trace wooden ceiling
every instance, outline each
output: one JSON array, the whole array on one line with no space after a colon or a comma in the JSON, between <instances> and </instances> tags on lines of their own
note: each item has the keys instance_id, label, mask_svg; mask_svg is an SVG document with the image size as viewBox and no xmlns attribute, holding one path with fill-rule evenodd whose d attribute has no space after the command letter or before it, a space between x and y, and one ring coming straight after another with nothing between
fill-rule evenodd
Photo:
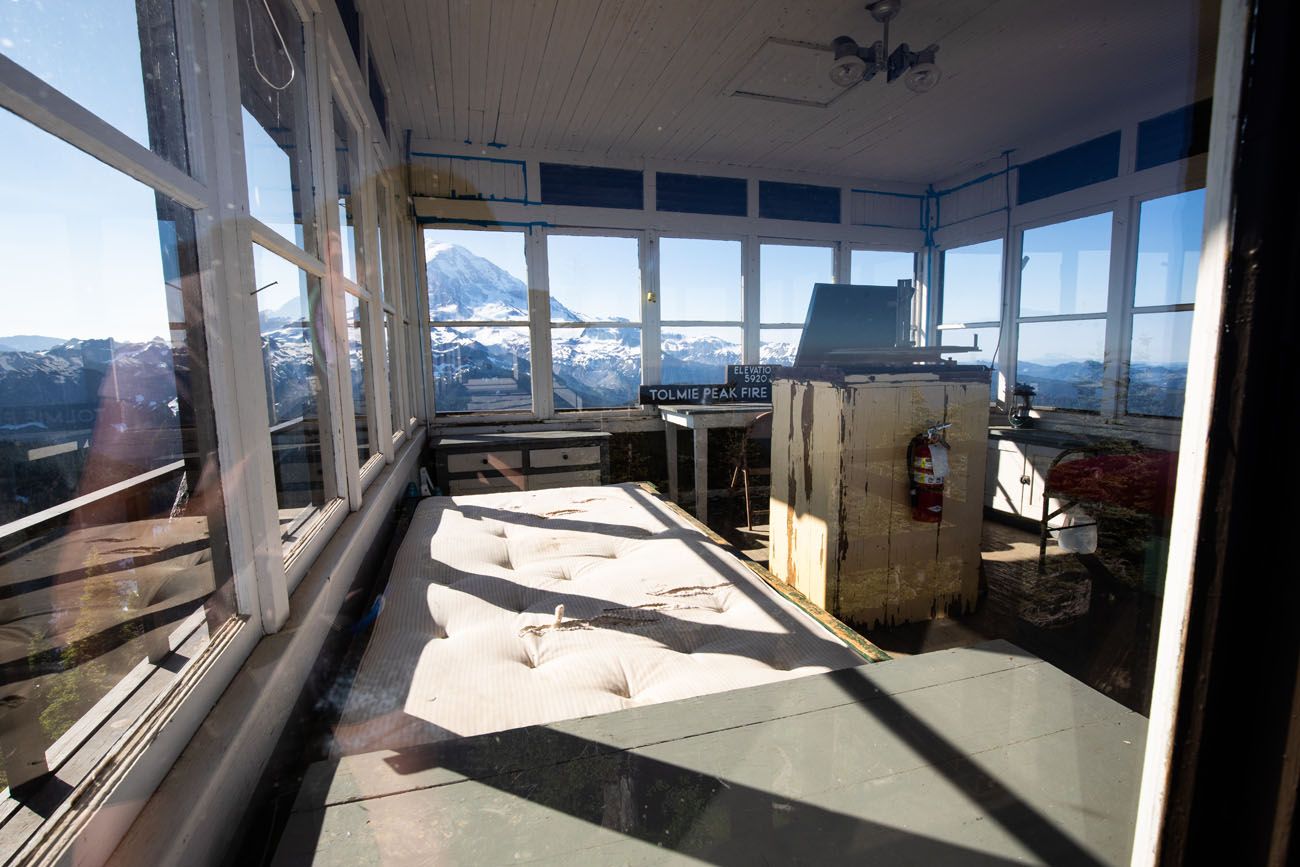
<instances>
[{"instance_id":1,"label":"wooden ceiling","mask_svg":"<svg viewBox=\"0 0 1300 867\"><path fill-rule=\"evenodd\" d=\"M914 94L900 82L865 81L824 109L726 94L728 88L768 38L826 43L843 32L865 45L879 38L880 28L855 0L360 0L367 34L389 95L393 128L427 140L626 158L693 161L912 182L940 181L1009 150L1058 141L1065 145L1150 107L1153 113L1181 106L1211 92L1216 2L1207 0L907 0L891 28L891 46L906 41L915 49L937 41L943 79L930 93Z\"/></svg>"}]
</instances>

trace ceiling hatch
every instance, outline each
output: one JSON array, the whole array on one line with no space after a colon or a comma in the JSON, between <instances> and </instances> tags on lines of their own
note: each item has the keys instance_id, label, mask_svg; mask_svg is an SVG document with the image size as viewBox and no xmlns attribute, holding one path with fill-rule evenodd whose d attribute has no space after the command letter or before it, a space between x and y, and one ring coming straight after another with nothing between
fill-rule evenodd
<instances>
[{"instance_id":1,"label":"ceiling hatch","mask_svg":"<svg viewBox=\"0 0 1300 867\"><path fill-rule=\"evenodd\" d=\"M741 96L815 107L826 107L846 93L846 89L834 83L827 74L834 62L834 53L828 45L770 37L760 45L758 49L723 92L727 95Z\"/></svg>"}]
</instances>

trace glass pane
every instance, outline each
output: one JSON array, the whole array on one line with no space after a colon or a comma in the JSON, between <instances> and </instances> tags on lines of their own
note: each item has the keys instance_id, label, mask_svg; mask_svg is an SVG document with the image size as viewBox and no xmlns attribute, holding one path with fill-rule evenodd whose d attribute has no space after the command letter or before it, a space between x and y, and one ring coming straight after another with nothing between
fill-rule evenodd
<instances>
[{"instance_id":1,"label":"glass pane","mask_svg":"<svg viewBox=\"0 0 1300 867\"><path fill-rule=\"evenodd\" d=\"M408 393L408 409L412 418L424 418L423 408L424 368L421 352L420 330L414 325L408 322L403 326L406 331L406 348L408 361L406 382Z\"/></svg>"},{"instance_id":2,"label":"glass pane","mask_svg":"<svg viewBox=\"0 0 1300 867\"><path fill-rule=\"evenodd\" d=\"M369 358L365 337L369 327L369 303L345 292L345 312L347 324L348 355L359 464L364 464L371 454L372 433L366 368Z\"/></svg>"},{"instance_id":3,"label":"glass pane","mask_svg":"<svg viewBox=\"0 0 1300 867\"><path fill-rule=\"evenodd\" d=\"M386 380L389 384L390 392L390 410L391 432L395 433L405 430L405 423L401 407L403 390L398 382L398 337L392 315L386 312L384 316L384 354L386 366Z\"/></svg>"},{"instance_id":4,"label":"glass pane","mask_svg":"<svg viewBox=\"0 0 1300 867\"><path fill-rule=\"evenodd\" d=\"M993 369L990 379L990 399L996 401L999 397L998 368L996 362L996 355L999 349L1000 328L993 327L969 328L945 329L940 332L940 345L953 347L978 345L977 351L948 353L942 356L962 364L981 364Z\"/></svg>"},{"instance_id":5,"label":"glass pane","mask_svg":"<svg viewBox=\"0 0 1300 867\"><path fill-rule=\"evenodd\" d=\"M267 387L269 424L281 533L290 538L325 502L325 460L318 402L326 392L321 333L318 328L320 298L319 281L277 255L255 244L253 254L264 369Z\"/></svg>"},{"instance_id":6,"label":"glass pane","mask_svg":"<svg viewBox=\"0 0 1300 867\"><path fill-rule=\"evenodd\" d=\"M358 272L357 201L354 194L357 190L357 155L351 147L356 138L351 125L335 103L333 113L337 178L337 202L342 252L342 274L354 282L358 282Z\"/></svg>"},{"instance_id":7,"label":"glass pane","mask_svg":"<svg viewBox=\"0 0 1300 867\"><path fill-rule=\"evenodd\" d=\"M435 410L438 414L469 411L527 411L532 409L529 334L526 328L510 327L444 328L434 327L431 331Z\"/></svg>"},{"instance_id":8,"label":"glass pane","mask_svg":"<svg viewBox=\"0 0 1300 867\"><path fill-rule=\"evenodd\" d=\"M632 406L638 403L638 390L641 383L641 332L639 328L557 328L552 331L552 358L555 406L559 409L573 409Z\"/></svg>"},{"instance_id":9,"label":"glass pane","mask_svg":"<svg viewBox=\"0 0 1300 867\"><path fill-rule=\"evenodd\" d=\"M1134 302L1135 306L1163 305L1194 302L1201 245L1205 200L1204 188L1144 202L1140 206L1138 248Z\"/></svg>"},{"instance_id":10,"label":"glass pane","mask_svg":"<svg viewBox=\"0 0 1300 867\"><path fill-rule=\"evenodd\" d=\"M660 242L660 321L686 320L705 321L721 320L741 322L743 315L742 245L740 241L662 238Z\"/></svg>"},{"instance_id":11,"label":"glass pane","mask_svg":"<svg viewBox=\"0 0 1300 867\"><path fill-rule=\"evenodd\" d=\"M0 52L143 146L148 147L183 171L189 171L173 7L169 1L149 3L147 16L141 20L136 0L97 0L93 3L0 2Z\"/></svg>"},{"instance_id":12,"label":"glass pane","mask_svg":"<svg viewBox=\"0 0 1300 867\"><path fill-rule=\"evenodd\" d=\"M760 364L767 365L781 365L790 366L794 364L802 333L802 329L760 329Z\"/></svg>"},{"instance_id":13,"label":"glass pane","mask_svg":"<svg viewBox=\"0 0 1300 867\"><path fill-rule=\"evenodd\" d=\"M1080 321L1020 323L1016 374L1018 382L1033 384L1036 389L1035 406L1096 411L1100 408L1101 392L1103 381L1103 352L1106 324L1104 320L1078 320Z\"/></svg>"},{"instance_id":14,"label":"glass pane","mask_svg":"<svg viewBox=\"0 0 1300 867\"><path fill-rule=\"evenodd\" d=\"M720 384L725 382L725 365L741 363L743 333L740 327L673 327L665 326L662 331L661 382L665 384Z\"/></svg>"},{"instance_id":15,"label":"glass pane","mask_svg":"<svg viewBox=\"0 0 1300 867\"><path fill-rule=\"evenodd\" d=\"M425 231L426 262L430 315L432 321L528 321L527 269L525 255L525 235L519 232L508 232L436 229ZM556 315L557 304L552 300L552 316Z\"/></svg>"},{"instance_id":16,"label":"glass pane","mask_svg":"<svg viewBox=\"0 0 1300 867\"><path fill-rule=\"evenodd\" d=\"M42 754L138 664L167 657L169 637L181 630L201 647L208 632L200 608L207 604L214 625L226 619L229 599L217 592L229 575L218 464L193 216L190 210L0 109L0 310L0 586L0 672L5 687L0 717L8 768L39 768ZM26 781L0 769L0 787ZM78 783L67 766L62 785Z\"/></svg>"},{"instance_id":17,"label":"glass pane","mask_svg":"<svg viewBox=\"0 0 1300 867\"><path fill-rule=\"evenodd\" d=\"M1127 413L1171 417L1181 417L1183 413L1191 330L1193 315L1192 311L1137 313L1133 318L1131 350L1127 399Z\"/></svg>"},{"instance_id":18,"label":"glass pane","mask_svg":"<svg viewBox=\"0 0 1300 867\"><path fill-rule=\"evenodd\" d=\"M392 253L385 243L385 231L388 224L388 192L380 185L377 189L377 212L378 218L376 230L377 250L376 262L378 273L378 291L381 301L391 303L396 294L390 293L386 284L385 273L386 258Z\"/></svg>"},{"instance_id":19,"label":"glass pane","mask_svg":"<svg viewBox=\"0 0 1300 867\"><path fill-rule=\"evenodd\" d=\"M877 251L873 250L852 250L850 257L850 282L854 284L877 285L896 285L899 280L915 280L915 254L911 252Z\"/></svg>"},{"instance_id":20,"label":"glass pane","mask_svg":"<svg viewBox=\"0 0 1300 867\"><path fill-rule=\"evenodd\" d=\"M996 322L1001 320L1002 288L1003 240L999 238L981 243L945 250L942 254L942 268L943 282L941 324L959 324L967 322Z\"/></svg>"},{"instance_id":21,"label":"glass pane","mask_svg":"<svg viewBox=\"0 0 1300 867\"><path fill-rule=\"evenodd\" d=\"M250 3L235 19L239 58L241 106L246 171L248 176L250 214L278 233L309 252L318 253L312 214L312 159L307 109L309 87L304 73L304 39L302 23L287 0L272 0L268 4Z\"/></svg>"},{"instance_id":22,"label":"glass pane","mask_svg":"<svg viewBox=\"0 0 1300 867\"><path fill-rule=\"evenodd\" d=\"M760 321L764 323L804 323L814 283L833 283L834 253L833 248L795 245L760 244Z\"/></svg>"},{"instance_id":23,"label":"glass pane","mask_svg":"<svg viewBox=\"0 0 1300 867\"><path fill-rule=\"evenodd\" d=\"M1112 215L1109 212L1024 231L1021 271L1020 317L1104 312L1107 307L1109 280Z\"/></svg>"},{"instance_id":24,"label":"glass pane","mask_svg":"<svg viewBox=\"0 0 1300 867\"><path fill-rule=\"evenodd\" d=\"M636 238L550 235L547 239L552 322L599 321L639 322L641 281L638 242Z\"/></svg>"}]
</instances>

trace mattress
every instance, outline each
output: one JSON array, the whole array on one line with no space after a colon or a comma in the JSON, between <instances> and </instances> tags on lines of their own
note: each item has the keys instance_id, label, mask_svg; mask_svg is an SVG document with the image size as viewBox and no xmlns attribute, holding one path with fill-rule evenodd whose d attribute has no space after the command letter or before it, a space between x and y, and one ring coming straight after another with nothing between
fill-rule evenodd
<instances>
[{"instance_id":1,"label":"mattress","mask_svg":"<svg viewBox=\"0 0 1300 867\"><path fill-rule=\"evenodd\" d=\"M419 504L395 559L380 611L342 712L333 748L336 755L396 748L574 718L789 679L862 664L864 659L650 492L632 484L426 499Z\"/></svg>"}]
</instances>

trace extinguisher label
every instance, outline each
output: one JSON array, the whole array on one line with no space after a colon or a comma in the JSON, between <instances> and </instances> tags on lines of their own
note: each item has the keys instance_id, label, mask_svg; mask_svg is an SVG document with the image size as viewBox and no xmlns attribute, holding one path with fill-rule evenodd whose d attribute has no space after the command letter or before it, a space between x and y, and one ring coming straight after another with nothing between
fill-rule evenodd
<instances>
[{"instance_id":1,"label":"extinguisher label","mask_svg":"<svg viewBox=\"0 0 1300 867\"><path fill-rule=\"evenodd\" d=\"M936 475L921 473L912 473L914 483L921 485L928 485L935 486L943 484L945 478Z\"/></svg>"},{"instance_id":2,"label":"extinguisher label","mask_svg":"<svg viewBox=\"0 0 1300 867\"><path fill-rule=\"evenodd\" d=\"M931 446L931 451L933 470L934 475L942 481L949 473L948 448L940 444L935 444Z\"/></svg>"}]
</instances>

